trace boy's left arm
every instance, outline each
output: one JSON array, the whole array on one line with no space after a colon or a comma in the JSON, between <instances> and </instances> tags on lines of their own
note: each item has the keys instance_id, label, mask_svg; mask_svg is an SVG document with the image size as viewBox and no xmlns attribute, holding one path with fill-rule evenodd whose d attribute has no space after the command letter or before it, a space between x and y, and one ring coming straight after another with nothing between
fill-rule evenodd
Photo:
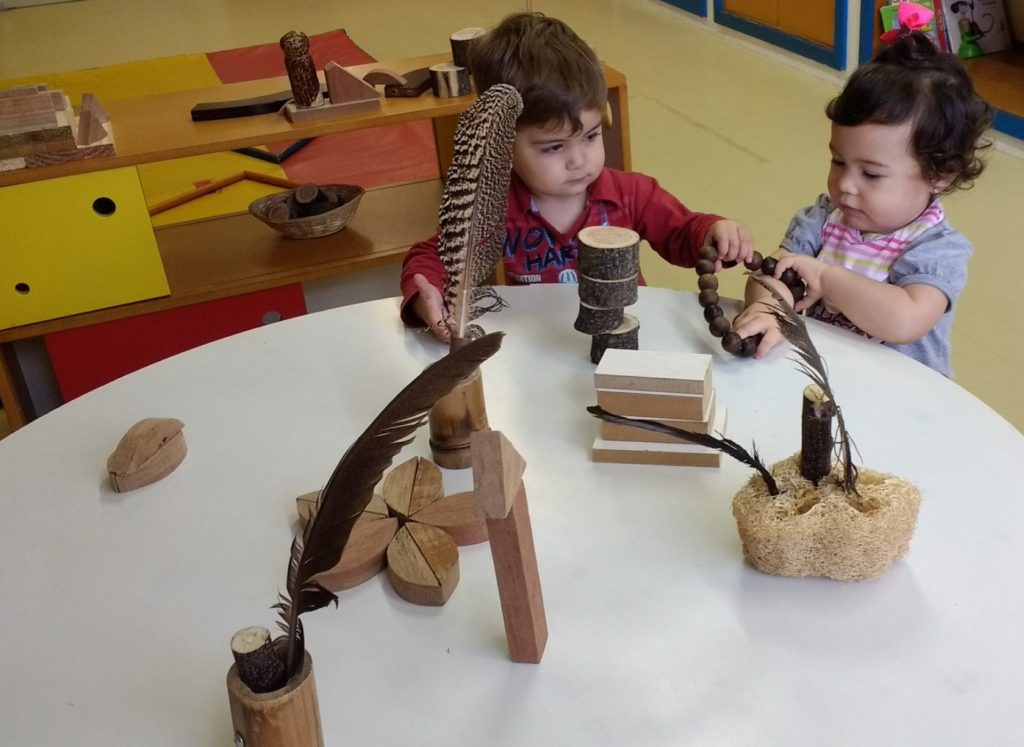
<instances>
[{"instance_id":1,"label":"boy's left arm","mask_svg":"<svg viewBox=\"0 0 1024 747\"><path fill-rule=\"evenodd\" d=\"M697 262L700 249L712 242L719 250L721 259L745 260L753 253L753 243L749 230L741 223L712 214L700 213L690 210L651 177L636 172L618 175L626 182L625 204L632 207L634 228L663 258L673 264L692 268Z\"/></svg>"}]
</instances>

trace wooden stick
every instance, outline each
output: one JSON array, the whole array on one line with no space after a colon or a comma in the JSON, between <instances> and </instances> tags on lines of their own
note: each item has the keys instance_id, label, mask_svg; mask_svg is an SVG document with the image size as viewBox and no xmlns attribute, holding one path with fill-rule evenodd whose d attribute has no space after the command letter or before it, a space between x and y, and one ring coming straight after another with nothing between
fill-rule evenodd
<instances>
[{"instance_id":1,"label":"wooden stick","mask_svg":"<svg viewBox=\"0 0 1024 747\"><path fill-rule=\"evenodd\" d=\"M832 424L835 413L835 405L825 394L821 387L816 384L810 384L803 391L801 422L801 447L800 470L803 477L816 485L821 478L829 474L831 470L833 445Z\"/></svg>"},{"instance_id":2,"label":"wooden stick","mask_svg":"<svg viewBox=\"0 0 1024 747\"><path fill-rule=\"evenodd\" d=\"M239 630L233 635L230 645L240 680L255 693L263 693L272 691L282 686L285 680L285 670L284 663L276 652L268 629L260 626L253 626Z\"/></svg>"},{"instance_id":3,"label":"wooden stick","mask_svg":"<svg viewBox=\"0 0 1024 747\"><path fill-rule=\"evenodd\" d=\"M250 171L243 171L233 175L209 182L187 193L179 195L149 207L149 215L153 216L184 204L204 196L221 190L236 183L246 180L258 182L289 189L299 187L298 183L282 178Z\"/></svg>"}]
</instances>

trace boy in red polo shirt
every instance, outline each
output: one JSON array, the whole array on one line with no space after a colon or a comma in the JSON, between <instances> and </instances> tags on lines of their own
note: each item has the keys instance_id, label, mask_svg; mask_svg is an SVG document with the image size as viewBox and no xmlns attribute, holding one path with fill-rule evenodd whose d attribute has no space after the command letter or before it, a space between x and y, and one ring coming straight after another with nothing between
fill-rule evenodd
<instances>
[{"instance_id":1,"label":"boy in red polo shirt","mask_svg":"<svg viewBox=\"0 0 1024 747\"><path fill-rule=\"evenodd\" d=\"M605 225L632 228L663 257L674 265L694 267L699 250L708 244L717 247L721 261L744 261L753 253L753 240L745 224L690 210L646 175L606 168L602 129L607 91L600 62L592 49L563 22L537 13L515 13L471 45L469 59L478 93L500 82L512 85L522 94L524 109L517 122L503 253L505 281L510 284L576 282L577 234L583 227ZM436 236L412 246L402 265L402 319L411 326L427 326L441 339L447 339L441 290L445 276Z\"/></svg>"}]
</instances>

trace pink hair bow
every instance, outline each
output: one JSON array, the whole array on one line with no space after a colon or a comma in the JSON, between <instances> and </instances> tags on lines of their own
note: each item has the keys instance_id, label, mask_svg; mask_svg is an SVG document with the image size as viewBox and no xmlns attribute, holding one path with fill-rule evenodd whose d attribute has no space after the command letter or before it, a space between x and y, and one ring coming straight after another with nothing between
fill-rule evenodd
<instances>
[{"instance_id":1,"label":"pink hair bow","mask_svg":"<svg viewBox=\"0 0 1024 747\"><path fill-rule=\"evenodd\" d=\"M913 2L900 2L897 18L898 27L885 32L881 35L880 40L886 44L892 44L902 35L914 30L924 29L931 21L934 14L932 10Z\"/></svg>"}]
</instances>

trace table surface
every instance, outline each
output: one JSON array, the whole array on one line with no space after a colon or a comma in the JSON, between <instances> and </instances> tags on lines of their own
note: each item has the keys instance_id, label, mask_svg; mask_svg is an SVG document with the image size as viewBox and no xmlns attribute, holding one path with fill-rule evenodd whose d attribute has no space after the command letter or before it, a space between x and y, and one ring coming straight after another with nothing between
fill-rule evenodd
<instances>
[{"instance_id":1,"label":"table surface","mask_svg":"<svg viewBox=\"0 0 1024 747\"><path fill-rule=\"evenodd\" d=\"M574 287L502 288L511 307L482 321L488 330L506 330L504 348L483 368L490 423L521 451L550 636L539 666L509 661L488 545L460 548L461 582L443 608L415 607L392 592L385 574L341 595L340 606L304 615L327 744L1019 744L1024 587L1017 578L1024 555L1014 531L1024 524L1024 506L1011 472L1024 462L1024 436L977 399L937 374L888 349L813 322L811 329L865 466L912 480L924 496L910 553L875 581L856 583L772 577L745 565L729 503L750 472L729 459L719 469L593 464L588 453L599 424L584 411L595 399L588 337L571 329L578 301ZM231 634L247 625L275 626L272 605L285 580L296 495L320 488L343 451L392 397L445 348L399 325L395 298L313 314L222 340L156 364L73 401L0 442L3 696L0 705L5 745L224 745L232 735L225 682ZM806 381L783 349L761 362L721 354L691 293L645 288L632 312L641 319L640 348L711 353L719 405L728 408L727 435L777 462L799 448L799 401ZM127 427L147 416L184 420L189 456L170 477L134 492L115 494L105 478L105 460ZM394 462L429 454L425 428ZM469 473L445 471L447 492L469 488Z\"/></svg>"}]
</instances>

